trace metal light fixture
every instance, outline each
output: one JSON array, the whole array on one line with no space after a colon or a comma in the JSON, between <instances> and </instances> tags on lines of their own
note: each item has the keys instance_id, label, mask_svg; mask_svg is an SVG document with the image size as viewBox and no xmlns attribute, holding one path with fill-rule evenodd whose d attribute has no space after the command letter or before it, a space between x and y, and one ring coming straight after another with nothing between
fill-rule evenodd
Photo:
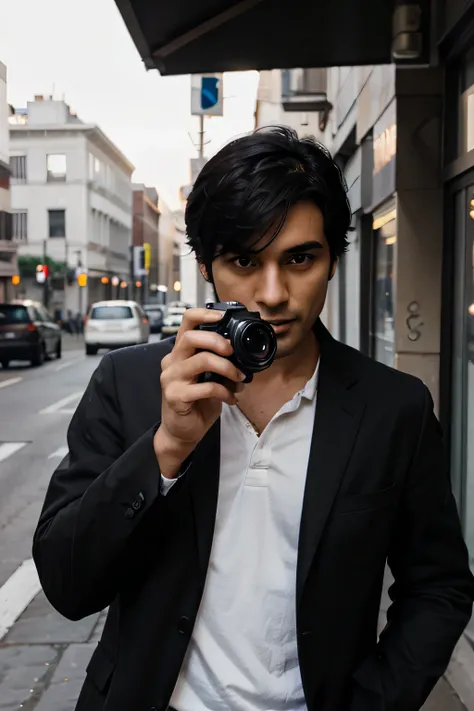
<instances>
[{"instance_id":1,"label":"metal light fixture","mask_svg":"<svg viewBox=\"0 0 474 711\"><path fill-rule=\"evenodd\" d=\"M413 60L417 59L421 56L422 52L423 39L421 29L421 20L422 14L420 5L413 3L401 3L395 8L393 16L392 37L392 58L395 60Z\"/></svg>"}]
</instances>

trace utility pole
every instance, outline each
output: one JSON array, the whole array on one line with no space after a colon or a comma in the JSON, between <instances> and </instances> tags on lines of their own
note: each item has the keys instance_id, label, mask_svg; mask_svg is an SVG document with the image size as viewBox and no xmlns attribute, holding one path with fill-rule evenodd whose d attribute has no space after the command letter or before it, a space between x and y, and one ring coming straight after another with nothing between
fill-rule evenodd
<instances>
[{"instance_id":1,"label":"utility pole","mask_svg":"<svg viewBox=\"0 0 474 711\"><path fill-rule=\"evenodd\" d=\"M204 156L204 114L200 114L199 117L200 122L199 139L199 158L203 158Z\"/></svg>"},{"instance_id":2,"label":"utility pole","mask_svg":"<svg viewBox=\"0 0 474 711\"><path fill-rule=\"evenodd\" d=\"M43 290L43 304L46 309L48 308L49 294L49 274L47 270L48 276L44 279ZM47 239L43 239L43 265L47 268Z\"/></svg>"},{"instance_id":3,"label":"utility pole","mask_svg":"<svg viewBox=\"0 0 474 711\"><path fill-rule=\"evenodd\" d=\"M64 293L63 304L63 312L62 317L63 323L65 323L67 314L67 295L68 273L68 244L66 236L64 239L65 253L64 277L63 282L63 289Z\"/></svg>"},{"instance_id":4,"label":"utility pole","mask_svg":"<svg viewBox=\"0 0 474 711\"><path fill-rule=\"evenodd\" d=\"M83 287L77 285L78 291L78 301L79 313L82 319L83 313L82 314L83 307L83 299L82 295ZM76 250L77 262L77 269L76 273L77 275L82 267L81 250ZM77 277L76 280L77 283Z\"/></svg>"}]
</instances>

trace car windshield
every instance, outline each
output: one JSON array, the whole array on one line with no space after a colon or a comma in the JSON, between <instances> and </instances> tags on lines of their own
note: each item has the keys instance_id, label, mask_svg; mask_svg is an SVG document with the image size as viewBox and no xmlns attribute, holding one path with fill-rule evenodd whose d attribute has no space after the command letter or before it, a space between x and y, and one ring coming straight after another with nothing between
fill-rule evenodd
<instances>
[{"instance_id":1,"label":"car windshield","mask_svg":"<svg viewBox=\"0 0 474 711\"><path fill-rule=\"evenodd\" d=\"M4 305L0 305L0 326L4 325L21 324L28 323L30 319L27 308L25 306L19 305L6 304Z\"/></svg>"},{"instance_id":2,"label":"car windshield","mask_svg":"<svg viewBox=\"0 0 474 711\"><path fill-rule=\"evenodd\" d=\"M93 308L91 314L90 318L94 320L115 320L130 319L134 317L130 306L118 305L116 306L98 306Z\"/></svg>"},{"instance_id":3,"label":"car windshield","mask_svg":"<svg viewBox=\"0 0 474 711\"><path fill-rule=\"evenodd\" d=\"M181 323L183 317L183 313L172 313L165 317L164 321L165 325L176 325Z\"/></svg>"}]
</instances>

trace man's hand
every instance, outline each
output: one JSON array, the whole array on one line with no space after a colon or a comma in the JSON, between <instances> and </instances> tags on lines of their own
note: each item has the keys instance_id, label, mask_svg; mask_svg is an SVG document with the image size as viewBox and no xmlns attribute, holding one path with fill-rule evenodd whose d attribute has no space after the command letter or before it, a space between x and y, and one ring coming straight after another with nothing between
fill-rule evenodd
<instances>
[{"instance_id":1,"label":"man's hand","mask_svg":"<svg viewBox=\"0 0 474 711\"><path fill-rule=\"evenodd\" d=\"M174 478L178 475L181 465L197 445L221 414L222 402L232 406L237 403L235 393L242 390L245 377L227 358L232 354L232 347L226 339L217 333L194 330L202 323L218 322L222 317L223 313L205 309L190 309L185 312L173 351L163 359L161 379L162 397L162 413L161 424L154 438L154 446L161 473L168 478ZM207 370L226 378L226 385L213 382L200 383L197 378Z\"/></svg>"}]
</instances>

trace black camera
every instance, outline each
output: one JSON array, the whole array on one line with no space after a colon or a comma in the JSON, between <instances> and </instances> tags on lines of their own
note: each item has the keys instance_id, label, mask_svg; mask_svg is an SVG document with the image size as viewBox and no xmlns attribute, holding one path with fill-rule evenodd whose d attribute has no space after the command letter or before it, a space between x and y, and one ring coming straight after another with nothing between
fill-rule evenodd
<instances>
[{"instance_id":1,"label":"black camera","mask_svg":"<svg viewBox=\"0 0 474 711\"><path fill-rule=\"evenodd\" d=\"M216 332L230 341L233 348L233 354L228 358L246 377L244 382L248 383L252 381L254 373L262 371L271 365L275 357L277 349L277 338L271 325L262 320L258 312L250 312L239 302L208 303L206 308L225 312L222 319L215 323L200 324L196 329L211 332ZM199 382L221 382L222 378L214 373L205 373L199 378Z\"/></svg>"}]
</instances>

